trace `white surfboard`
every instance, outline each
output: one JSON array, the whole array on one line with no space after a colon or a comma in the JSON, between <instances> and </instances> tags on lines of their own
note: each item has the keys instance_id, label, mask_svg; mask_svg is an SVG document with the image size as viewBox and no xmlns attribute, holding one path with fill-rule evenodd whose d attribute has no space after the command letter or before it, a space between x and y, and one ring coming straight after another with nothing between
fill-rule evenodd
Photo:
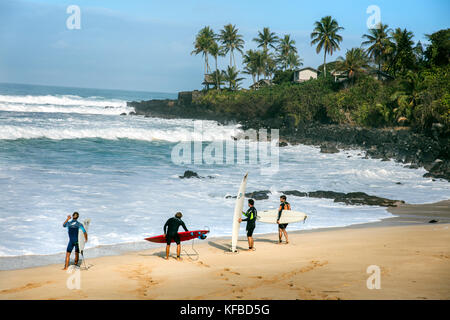
<instances>
[{"instance_id":1,"label":"white surfboard","mask_svg":"<svg viewBox=\"0 0 450 320\"><path fill-rule=\"evenodd\" d=\"M288 210L283 210L281 215L280 222L282 224L300 222L306 220L307 216L305 213L296 211ZM257 221L264 223L277 224L278 213L278 209L274 209L272 210L258 211L257 216Z\"/></svg>"},{"instance_id":2,"label":"white surfboard","mask_svg":"<svg viewBox=\"0 0 450 320\"><path fill-rule=\"evenodd\" d=\"M78 241L79 249L81 253L83 252L85 245L85 240L84 233L81 228L79 228ZM85 230L88 232L88 230L91 220L89 219L85 219L82 224L83 224Z\"/></svg>"},{"instance_id":3,"label":"white surfboard","mask_svg":"<svg viewBox=\"0 0 450 320\"><path fill-rule=\"evenodd\" d=\"M232 236L231 251L233 252L237 252L236 248L238 239L240 223L239 222L239 218L240 218L242 214L245 196L246 185L247 183L248 173L246 173L242 181L238 192L235 206L233 219Z\"/></svg>"}]
</instances>

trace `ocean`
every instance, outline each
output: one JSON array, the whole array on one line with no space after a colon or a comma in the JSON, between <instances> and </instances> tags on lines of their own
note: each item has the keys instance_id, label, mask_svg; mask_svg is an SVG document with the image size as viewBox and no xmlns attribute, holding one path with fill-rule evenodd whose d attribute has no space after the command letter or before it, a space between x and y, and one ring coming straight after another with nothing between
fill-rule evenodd
<instances>
[{"instance_id":1,"label":"ocean","mask_svg":"<svg viewBox=\"0 0 450 320\"><path fill-rule=\"evenodd\" d=\"M344 151L334 154L321 154L318 147L299 145L280 148L279 170L271 175L263 174L259 164L224 163L220 164L195 163L181 164L173 162L172 151L180 142L201 139L194 134L194 119L164 119L120 115L133 111L125 102L154 99L176 98L176 94L13 84L0 84L0 269L11 269L11 258L29 261L62 254L67 246L67 230L61 226L67 216L75 211L80 212L80 220L92 219L87 249L102 255L109 246L127 246L143 248L152 245L143 238L163 233L164 222L178 211L183 212L183 220L190 229L210 228L210 236L226 236L231 234L232 218L235 200L226 196L235 196L244 173L249 172L247 192L269 189L272 193L267 200L256 201L256 208L260 210L276 208L282 190L358 192L414 203L428 203L446 199L450 193L450 185L447 181L421 177L426 170L404 168L404 164L376 159L363 159L363 152L356 150ZM332 200L288 196L292 209L306 212L309 217L305 223L291 224L287 230L303 230L344 226L378 221L392 215L383 207L345 205ZM242 130L235 124L222 125L213 121L203 121L203 145L230 139ZM258 224L255 233L276 232L276 225ZM185 170L192 170L205 178L179 179Z\"/></svg>"}]
</instances>

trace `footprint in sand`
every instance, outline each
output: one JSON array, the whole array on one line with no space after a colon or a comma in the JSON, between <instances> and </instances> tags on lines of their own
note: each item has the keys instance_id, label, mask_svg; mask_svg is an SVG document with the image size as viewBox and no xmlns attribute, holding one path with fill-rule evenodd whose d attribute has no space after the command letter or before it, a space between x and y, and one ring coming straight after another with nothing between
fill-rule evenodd
<instances>
[{"instance_id":1,"label":"footprint in sand","mask_svg":"<svg viewBox=\"0 0 450 320\"><path fill-rule=\"evenodd\" d=\"M29 283L21 287L7 289L0 291L0 294L7 294L20 292L36 288L41 287L41 286L53 283L53 281L46 281L48 282L40 283Z\"/></svg>"}]
</instances>

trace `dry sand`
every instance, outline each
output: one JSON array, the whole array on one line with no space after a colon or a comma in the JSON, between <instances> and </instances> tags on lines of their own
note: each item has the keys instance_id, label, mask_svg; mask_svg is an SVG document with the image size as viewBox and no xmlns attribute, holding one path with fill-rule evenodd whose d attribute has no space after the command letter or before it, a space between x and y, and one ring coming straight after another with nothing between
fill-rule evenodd
<instances>
[{"instance_id":1,"label":"dry sand","mask_svg":"<svg viewBox=\"0 0 450 320\"><path fill-rule=\"evenodd\" d=\"M406 205L390 210L399 217L385 220L381 223L290 234L290 244L277 244L277 234L256 236L256 251L250 252L243 250L248 246L244 236L239 242L240 252L236 254L228 253L230 239L208 239L197 243L195 248L199 254L199 260L193 261L184 253L182 261L177 261L172 257L169 261L163 260L164 248L129 253L117 256L102 257L88 260L90 270L80 270L80 289L69 290L66 283L71 275L62 270L62 264L26 269L0 272L0 299L450 299L450 200L434 204L426 205ZM369 276L366 269L372 265L379 266L381 273L381 288L369 290L366 283ZM190 245L185 245L187 252L193 253ZM426 223L432 219L440 220L434 224ZM176 249L172 245L172 255Z\"/></svg>"}]
</instances>

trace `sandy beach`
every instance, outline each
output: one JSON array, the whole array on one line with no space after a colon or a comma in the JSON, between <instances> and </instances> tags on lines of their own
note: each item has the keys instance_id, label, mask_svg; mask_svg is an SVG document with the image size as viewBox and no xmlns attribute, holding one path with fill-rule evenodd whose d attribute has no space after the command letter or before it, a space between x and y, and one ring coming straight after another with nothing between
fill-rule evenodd
<instances>
[{"instance_id":1,"label":"sandy beach","mask_svg":"<svg viewBox=\"0 0 450 320\"><path fill-rule=\"evenodd\" d=\"M450 200L433 204L419 205L406 205L389 209L396 217L381 222L350 227L291 233L288 244L277 244L277 234L257 235L255 241L256 251L248 253L246 238L242 236L238 244L240 251L236 254L228 253L230 238L211 238L196 242L195 248L199 254L198 261L183 253L181 262L174 259L176 247L172 246L172 258L168 261L164 260L164 246L155 249L112 256L88 259L89 270L79 270L80 289L67 289L68 278L75 275L62 270L62 264L33 268L0 272L0 299L420 299L450 299ZM368 289L367 280L372 273L367 273L368 266L378 266L380 271L380 289ZM194 254L188 243L185 247L187 253ZM433 218L439 223L427 223Z\"/></svg>"}]
</instances>

